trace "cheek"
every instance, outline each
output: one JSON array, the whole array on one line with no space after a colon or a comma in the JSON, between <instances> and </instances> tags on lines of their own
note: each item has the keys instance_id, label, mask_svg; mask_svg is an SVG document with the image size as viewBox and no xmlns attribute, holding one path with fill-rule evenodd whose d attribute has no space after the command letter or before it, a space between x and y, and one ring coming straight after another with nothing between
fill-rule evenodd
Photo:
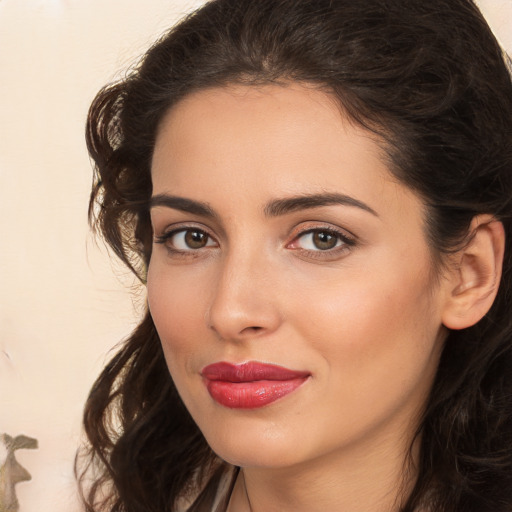
<instances>
[{"instance_id":1,"label":"cheek","mask_svg":"<svg viewBox=\"0 0 512 512\"><path fill-rule=\"evenodd\" d=\"M204 280L198 277L190 280L183 271L171 271L159 262L150 264L147 279L148 306L161 341L168 365L172 374L173 361L177 358L188 357L196 352L202 338L200 332L205 326L205 305L207 285Z\"/></svg>"},{"instance_id":2,"label":"cheek","mask_svg":"<svg viewBox=\"0 0 512 512\"><path fill-rule=\"evenodd\" d=\"M438 360L440 322L437 317L428 289L428 277L417 272L403 273L397 278L396 274L377 273L373 276L370 271L362 275L333 284L331 292L321 294L313 289L307 292L309 310L302 308L303 314L301 323L302 337L310 340L311 346L323 358L327 386L341 391L339 397L333 396L333 405L338 403L338 398L351 404L353 411L360 408L375 412L374 406L368 409L369 404L393 406L403 400L406 394L415 392L416 388L428 389Z\"/></svg>"}]
</instances>

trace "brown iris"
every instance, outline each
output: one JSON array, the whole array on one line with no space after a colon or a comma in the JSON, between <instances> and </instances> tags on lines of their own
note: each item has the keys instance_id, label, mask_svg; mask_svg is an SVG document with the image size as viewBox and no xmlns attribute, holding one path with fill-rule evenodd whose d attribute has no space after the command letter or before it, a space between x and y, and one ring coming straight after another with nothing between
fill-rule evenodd
<instances>
[{"instance_id":1,"label":"brown iris","mask_svg":"<svg viewBox=\"0 0 512 512\"><path fill-rule=\"evenodd\" d=\"M332 249L336 246L338 241L338 237L334 234L327 231L315 231L312 235L312 239L313 243L317 249L322 250L327 250Z\"/></svg>"},{"instance_id":2,"label":"brown iris","mask_svg":"<svg viewBox=\"0 0 512 512\"><path fill-rule=\"evenodd\" d=\"M202 248L206 246L208 242L208 238L209 238L207 234L201 231L195 230L187 230L185 234L185 242L188 247L192 249L198 249Z\"/></svg>"}]
</instances>

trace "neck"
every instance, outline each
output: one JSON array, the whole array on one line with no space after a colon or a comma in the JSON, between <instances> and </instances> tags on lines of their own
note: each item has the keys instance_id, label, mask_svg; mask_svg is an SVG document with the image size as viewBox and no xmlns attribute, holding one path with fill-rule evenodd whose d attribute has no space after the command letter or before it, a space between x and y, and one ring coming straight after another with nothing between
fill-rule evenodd
<instances>
[{"instance_id":1,"label":"neck","mask_svg":"<svg viewBox=\"0 0 512 512\"><path fill-rule=\"evenodd\" d=\"M410 459L408 455L409 445L405 446L402 439L394 439L401 442L399 447L389 439L375 446L360 446L329 454L296 466L284 468L242 468L235 484L227 512L323 512L327 510L337 510L341 512L398 512L403 497L409 495L416 478L416 473L413 469L418 450L417 443L413 448Z\"/></svg>"}]
</instances>

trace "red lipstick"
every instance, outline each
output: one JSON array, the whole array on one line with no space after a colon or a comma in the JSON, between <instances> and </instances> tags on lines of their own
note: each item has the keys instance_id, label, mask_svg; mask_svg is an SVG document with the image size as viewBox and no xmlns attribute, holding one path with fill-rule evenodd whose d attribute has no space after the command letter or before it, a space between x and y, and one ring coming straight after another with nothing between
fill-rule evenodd
<instances>
[{"instance_id":1,"label":"red lipstick","mask_svg":"<svg viewBox=\"0 0 512 512\"><path fill-rule=\"evenodd\" d=\"M233 364L225 362L220 362L206 366L201 373L211 396L215 401L224 406L230 408L251 409L265 406L289 394L305 382L311 373L292 370L279 366L255 362L249 362L241 364Z\"/></svg>"}]
</instances>

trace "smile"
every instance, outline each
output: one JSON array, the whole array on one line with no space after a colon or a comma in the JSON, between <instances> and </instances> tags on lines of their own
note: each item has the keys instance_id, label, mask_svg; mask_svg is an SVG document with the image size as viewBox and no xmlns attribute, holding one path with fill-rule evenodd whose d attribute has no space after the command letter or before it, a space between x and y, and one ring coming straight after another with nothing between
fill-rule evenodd
<instances>
[{"instance_id":1,"label":"smile","mask_svg":"<svg viewBox=\"0 0 512 512\"><path fill-rule=\"evenodd\" d=\"M201 373L205 381L206 386L212 398L219 404L229 408L252 409L263 407L291 393L305 382L310 377L310 372L296 371L274 365L252 362L240 364L233 364L225 362L220 362L206 366Z\"/></svg>"}]
</instances>

